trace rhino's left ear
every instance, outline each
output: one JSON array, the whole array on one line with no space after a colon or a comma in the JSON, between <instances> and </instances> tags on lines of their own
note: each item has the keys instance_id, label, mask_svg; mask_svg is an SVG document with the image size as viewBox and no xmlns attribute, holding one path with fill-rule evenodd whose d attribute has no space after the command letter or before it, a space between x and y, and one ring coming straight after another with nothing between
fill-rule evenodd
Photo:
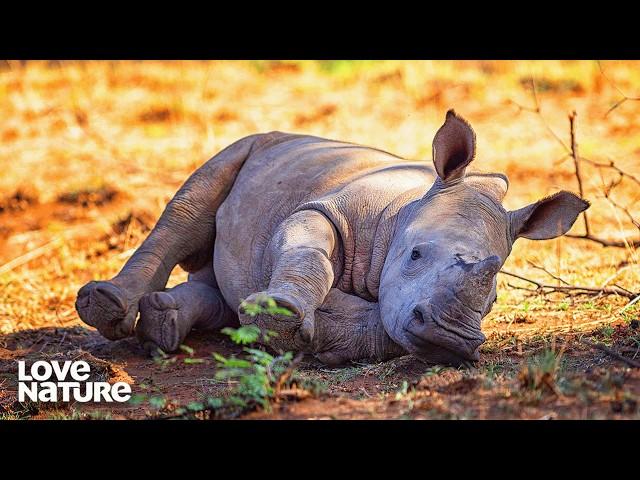
<instances>
[{"instance_id":1,"label":"rhino's left ear","mask_svg":"<svg viewBox=\"0 0 640 480\"><path fill-rule=\"evenodd\" d=\"M590 206L589 202L572 193L565 191L561 191L535 203L509 213L510 226L513 240L520 237L536 240L541 240L554 238L567 233L576 220L579 214Z\"/></svg>"},{"instance_id":2,"label":"rhino's left ear","mask_svg":"<svg viewBox=\"0 0 640 480\"><path fill-rule=\"evenodd\" d=\"M466 168L474 158L476 145L475 134L467 121L458 115L452 109L447 112L445 122L437 132L434 138L432 148L434 166L440 179L446 183L456 180L463 177Z\"/></svg>"}]
</instances>

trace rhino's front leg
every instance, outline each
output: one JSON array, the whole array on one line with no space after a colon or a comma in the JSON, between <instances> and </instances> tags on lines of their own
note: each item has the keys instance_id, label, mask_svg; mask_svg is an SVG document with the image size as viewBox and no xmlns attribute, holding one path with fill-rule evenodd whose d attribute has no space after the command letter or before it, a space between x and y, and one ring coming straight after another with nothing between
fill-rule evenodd
<instances>
[{"instance_id":1,"label":"rhino's front leg","mask_svg":"<svg viewBox=\"0 0 640 480\"><path fill-rule=\"evenodd\" d=\"M251 295L244 300L250 303L260 303L265 294L274 299L279 306L284 307L294 313L293 317L261 315L250 317L240 306L239 319L242 324L255 324L263 330L275 331L278 335L269 343L276 348L292 349L292 345L301 350L308 350L314 336L315 318L315 311L323 302L332 285L340 267L337 252L337 234L333 225L323 214L314 210L305 210L294 214L282 223L267 246L263 264L267 286L266 290Z\"/></svg>"},{"instance_id":2,"label":"rhino's front leg","mask_svg":"<svg viewBox=\"0 0 640 480\"><path fill-rule=\"evenodd\" d=\"M316 327L311 349L312 353L321 361L329 365L340 365L356 360L366 360L381 361L403 355L407 353L404 349L392 341L384 329L381 319L378 303L370 302L353 295L346 294L335 288L330 290L323 304L316 311Z\"/></svg>"}]
</instances>

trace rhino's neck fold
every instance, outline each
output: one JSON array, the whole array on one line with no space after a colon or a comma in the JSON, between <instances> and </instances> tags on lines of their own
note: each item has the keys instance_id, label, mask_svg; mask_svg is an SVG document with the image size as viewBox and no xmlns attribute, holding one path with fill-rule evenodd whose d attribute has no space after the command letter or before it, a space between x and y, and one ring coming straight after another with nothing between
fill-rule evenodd
<instances>
[{"instance_id":1,"label":"rhino's neck fold","mask_svg":"<svg viewBox=\"0 0 640 480\"><path fill-rule=\"evenodd\" d=\"M418 187L405 192L394 199L383 211L380 216L373 239L370 260L370 267L365 279L367 289L372 298L378 300L381 273L395 233L398 223L403 211L423 196L425 192L423 187Z\"/></svg>"}]
</instances>

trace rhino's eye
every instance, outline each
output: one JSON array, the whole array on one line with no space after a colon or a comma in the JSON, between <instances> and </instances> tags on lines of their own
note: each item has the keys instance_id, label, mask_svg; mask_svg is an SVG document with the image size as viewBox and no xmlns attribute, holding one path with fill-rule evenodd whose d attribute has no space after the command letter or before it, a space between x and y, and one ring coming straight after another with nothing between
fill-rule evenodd
<instances>
[{"instance_id":1,"label":"rhino's eye","mask_svg":"<svg viewBox=\"0 0 640 480\"><path fill-rule=\"evenodd\" d=\"M411 259L414 260L421 258L421 254L419 250L414 248L411 253Z\"/></svg>"}]
</instances>

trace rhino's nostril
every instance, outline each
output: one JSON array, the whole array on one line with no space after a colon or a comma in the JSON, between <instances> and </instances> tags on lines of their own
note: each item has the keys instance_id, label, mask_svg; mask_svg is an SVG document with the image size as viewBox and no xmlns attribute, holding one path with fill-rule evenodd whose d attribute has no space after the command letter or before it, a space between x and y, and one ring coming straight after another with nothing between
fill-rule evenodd
<instances>
[{"instance_id":1,"label":"rhino's nostril","mask_svg":"<svg viewBox=\"0 0 640 480\"><path fill-rule=\"evenodd\" d=\"M414 317L417 323L423 324L425 320L422 312L419 307L416 307L413 309Z\"/></svg>"}]
</instances>

